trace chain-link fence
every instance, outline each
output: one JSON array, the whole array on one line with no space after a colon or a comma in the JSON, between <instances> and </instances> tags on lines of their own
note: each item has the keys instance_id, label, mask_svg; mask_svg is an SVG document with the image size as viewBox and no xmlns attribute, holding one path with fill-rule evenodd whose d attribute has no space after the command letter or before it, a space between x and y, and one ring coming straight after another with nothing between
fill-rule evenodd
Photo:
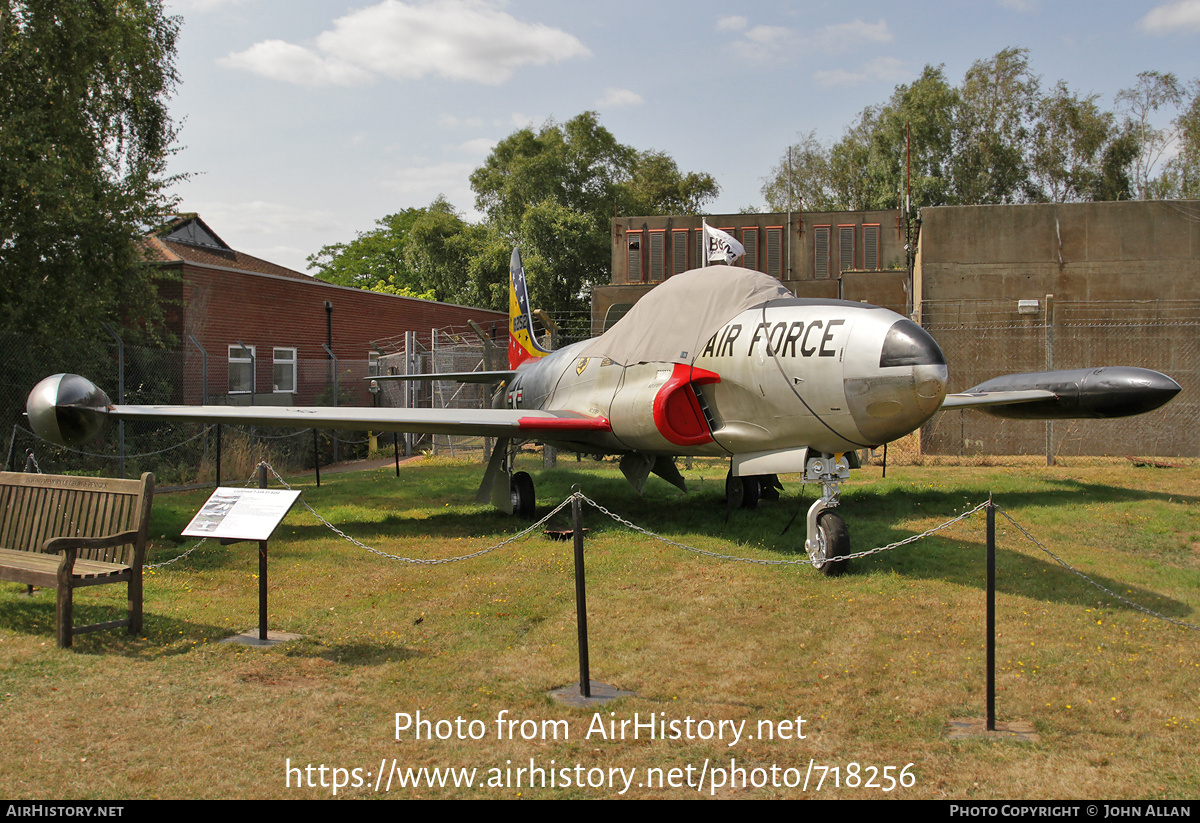
<instances>
[{"instance_id":1,"label":"chain-link fence","mask_svg":"<svg viewBox=\"0 0 1200 823\"><path fill-rule=\"evenodd\" d=\"M33 457L41 471L48 473L77 473L133 477L144 471L154 471L158 485L216 481L219 437L216 426L164 421L131 421L107 424L97 439L74 449L56 446L33 435L24 416L27 394L40 379L59 372L81 373L102 388L115 404L146 405L183 403L227 405L369 405L372 401L365 379L371 365L366 361L292 359L274 362L265 354L250 366L223 350L216 355L200 351L196 346L174 351L129 344L113 336L91 341L48 341L31 347L26 336L7 332L0 335L0 411L4 434L5 468L21 471ZM262 459L293 471L308 467L367 455L367 439L364 432L320 431L222 425L219 448L222 478L243 477ZM250 368L262 375L256 392L240 391L240 370ZM270 389L265 388L267 374L271 374Z\"/></svg>"},{"instance_id":2,"label":"chain-link fence","mask_svg":"<svg viewBox=\"0 0 1200 823\"><path fill-rule=\"evenodd\" d=\"M507 350L481 337L471 328L434 329L425 338L412 331L391 341L391 351L379 357L378 375L420 375L485 371L507 368ZM379 405L396 408L475 409L490 407L495 386L483 383L465 383L449 380L380 380ZM406 454L416 450L454 457L480 457L486 446L486 438L437 435L405 434Z\"/></svg>"},{"instance_id":3,"label":"chain-link fence","mask_svg":"<svg viewBox=\"0 0 1200 823\"><path fill-rule=\"evenodd\" d=\"M1034 455L1051 459L1087 456L1200 456L1200 311L1200 302L1159 300L1120 303L1040 300L1026 306L1030 314L1018 314L1016 301L925 301L922 324L940 344L949 365L951 391L961 391L1003 374L1104 366L1133 366L1157 370L1174 378L1184 390L1162 409L1143 415L1109 420L1022 421L996 418L971 409L939 413L923 428L920 444L922 454L959 456Z\"/></svg>"}]
</instances>

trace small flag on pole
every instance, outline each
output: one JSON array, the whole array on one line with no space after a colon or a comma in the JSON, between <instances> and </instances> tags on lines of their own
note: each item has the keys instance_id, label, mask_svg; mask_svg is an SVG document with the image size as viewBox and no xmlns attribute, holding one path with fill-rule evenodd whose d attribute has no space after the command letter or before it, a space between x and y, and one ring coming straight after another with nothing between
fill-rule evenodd
<instances>
[{"instance_id":1,"label":"small flag on pole","mask_svg":"<svg viewBox=\"0 0 1200 823\"><path fill-rule=\"evenodd\" d=\"M706 262L719 262L731 265L746 253L743 245L728 233L711 227L704 220L703 225L703 235L706 252L705 257Z\"/></svg>"}]
</instances>

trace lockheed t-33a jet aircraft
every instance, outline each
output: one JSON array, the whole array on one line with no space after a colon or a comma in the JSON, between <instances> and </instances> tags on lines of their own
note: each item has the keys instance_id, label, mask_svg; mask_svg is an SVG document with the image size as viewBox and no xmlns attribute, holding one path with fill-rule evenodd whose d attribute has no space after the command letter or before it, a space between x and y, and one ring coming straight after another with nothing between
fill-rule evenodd
<instances>
[{"instance_id":1,"label":"lockheed t-33a jet aircraft","mask_svg":"<svg viewBox=\"0 0 1200 823\"><path fill-rule=\"evenodd\" d=\"M510 270L509 370L414 376L502 384L490 409L203 407L113 405L104 392L81 376L62 374L44 379L30 394L27 407L30 423L40 437L71 445L95 436L106 417L485 436L498 438L479 491L479 499L529 519L534 513L534 486L527 472L512 473L512 445L532 440L591 455L621 455L621 469L639 493L651 472L687 491L674 459L686 455L728 457L727 499L746 508L778 487L777 474L802 472L804 481L821 484L822 496L808 509L806 549L814 566L830 575L843 571L850 544L845 524L833 510L857 449L877 447L913 432L940 409L975 407L997 416L1036 419L1121 417L1157 409L1181 390L1167 375L1139 368L1100 368L1012 375L995 379L958 394L947 394L947 364L937 342L917 324L887 309L848 301L795 298L777 279L749 269L716 265L677 275L652 290L602 336L548 352L535 339L520 254L514 249Z\"/></svg>"}]
</instances>

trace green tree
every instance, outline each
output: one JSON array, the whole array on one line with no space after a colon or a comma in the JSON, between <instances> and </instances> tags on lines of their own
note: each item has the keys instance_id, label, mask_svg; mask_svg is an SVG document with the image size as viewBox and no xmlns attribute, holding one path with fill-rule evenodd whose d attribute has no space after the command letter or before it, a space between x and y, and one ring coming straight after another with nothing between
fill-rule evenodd
<instances>
[{"instance_id":1,"label":"green tree","mask_svg":"<svg viewBox=\"0 0 1200 823\"><path fill-rule=\"evenodd\" d=\"M989 60L975 62L966 74L959 94L960 104L955 119L955 146L951 165L954 182L954 200L959 203L1011 203L1034 198L1035 194L1029 185L1029 176L1025 148L1039 97L1039 79L1029 70L1027 49L1008 48L1001 51Z\"/></svg>"},{"instance_id":2,"label":"green tree","mask_svg":"<svg viewBox=\"0 0 1200 823\"><path fill-rule=\"evenodd\" d=\"M644 151L636 154L629 179L621 184L625 202L617 205L620 213L642 216L666 214L697 214L704 204L717 196L719 189L714 179L708 174L691 173L685 174L680 172L674 159L664 152L656 151Z\"/></svg>"},{"instance_id":3,"label":"green tree","mask_svg":"<svg viewBox=\"0 0 1200 823\"><path fill-rule=\"evenodd\" d=\"M1166 179L1164 188L1168 196L1186 199L1200 199L1200 78L1188 85L1186 95L1191 97L1173 123L1178 141L1178 150L1175 156L1167 162L1163 175Z\"/></svg>"},{"instance_id":4,"label":"green tree","mask_svg":"<svg viewBox=\"0 0 1200 823\"><path fill-rule=\"evenodd\" d=\"M177 80L174 64L179 18L165 16L161 0L4 0L0 5L0 325L40 340L73 339L103 334L99 321L107 319L152 329L160 314L150 270L142 262L140 239L147 227L157 224L174 206L165 169L176 134L167 110L167 100Z\"/></svg>"},{"instance_id":5,"label":"green tree","mask_svg":"<svg viewBox=\"0 0 1200 823\"><path fill-rule=\"evenodd\" d=\"M1179 106L1183 100L1183 88L1174 74L1146 71L1139 73L1136 84L1117 93L1115 101L1125 118L1126 125L1135 135L1140 147L1133 169L1135 194L1138 199L1150 199L1167 194L1155 185L1154 170L1174 141L1174 131L1169 128L1156 128L1153 121L1160 108Z\"/></svg>"},{"instance_id":6,"label":"green tree","mask_svg":"<svg viewBox=\"0 0 1200 823\"><path fill-rule=\"evenodd\" d=\"M641 152L620 143L599 122L595 112L585 112L561 125L550 121L537 131L522 128L500 142L482 166L471 175L472 188L492 230L523 248L530 277L531 296L535 303L550 311L576 311L585 307L587 289L606 280L611 258L610 219L617 213L659 214L696 212L719 191L714 179L706 174L682 174L673 160L662 152Z\"/></svg>"},{"instance_id":7,"label":"green tree","mask_svg":"<svg viewBox=\"0 0 1200 823\"><path fill-rule=\"evenodd\" d=\"M1030 166L1033 183L1039 193L1039 198L1055 202L1066 202L1096 199L1103 189L1105 159L1113 160L1112 143L1121 137L1111 112L1102 111L1097 105L1098 95L1083 97L1071 92L1065 82L1059 81L1052 93L1041 98L1037 106L1036 120L1032 134Z\"/></svg>"},{"instance_id":8,"label":"green tree","mask_svg":"<svg viewBox=\"0 0 1200 823\"><path fill-rule=\"evenodd\" d=\"M411 208L376 220L376 229L361 233L349 243L337 243L324 246L320 251L308 257L308 269L315 270L316 279L344 286L432 299L432 291L406 262L406 244L414 223L426 213L426 209Z\"/></svg>"},{"instance_id":9,"label":"green tree","mask_svg":"<svg viewBox=\"0 0 1200 823\"><path fill-rule=\"evenodd\" d=\"M610 220L617 213L644 215L695 213L719 191L711 175L681 172L673 159L662 151L639 151L618 142L590 111L561 124L549 122L539 129L521 128L500 142L470 178L478 208L487 216L483 224L469 224L441 196L424 209L410 209L379 220L377 229L360 234L353 242L327 246L308 260L320 278L343 284L504 310L508 308L508 262L513 245L521 246L533 302L548 311L577 311L585 308L587 289L608 279L611 260Z\"/></svg>"},{"instance_id":10,"label":"green tree","mask_svg":"<svg viewBox=\"0 0 1200 823\"><path fill-rule=\"evenodd\" d=\"M821 146L811 131L789 150L763 186L763 194L771 208L786 209L789 191L795 207L811 210L844 210L893 208L902 200L910 167L914 205L940 205L951 202L947 164L952 155L954 119L959 103L957 91L946 82L942 67L926 66L920 77L910 85L899 85L886 103L864 109L840 141L827 149Z\"/></svg>"}]
</instances>

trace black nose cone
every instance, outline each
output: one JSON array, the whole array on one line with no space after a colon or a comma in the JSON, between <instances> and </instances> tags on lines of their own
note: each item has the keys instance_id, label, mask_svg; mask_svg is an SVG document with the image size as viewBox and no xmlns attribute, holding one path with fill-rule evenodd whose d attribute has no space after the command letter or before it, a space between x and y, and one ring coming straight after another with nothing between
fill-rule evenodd
<instances>
[{"instance_id":1,"label":"black nose cone","mask_svg":"<svg viewBox=\"0 0 1200 823\"><path fill-rule=\"evenodd\" d=\"M945 357L935 340L923 329L911 320L903 319L893 324L886 336L881 353L879 367L930 365L946 365Z\"/></svg>"}]
</instances>

